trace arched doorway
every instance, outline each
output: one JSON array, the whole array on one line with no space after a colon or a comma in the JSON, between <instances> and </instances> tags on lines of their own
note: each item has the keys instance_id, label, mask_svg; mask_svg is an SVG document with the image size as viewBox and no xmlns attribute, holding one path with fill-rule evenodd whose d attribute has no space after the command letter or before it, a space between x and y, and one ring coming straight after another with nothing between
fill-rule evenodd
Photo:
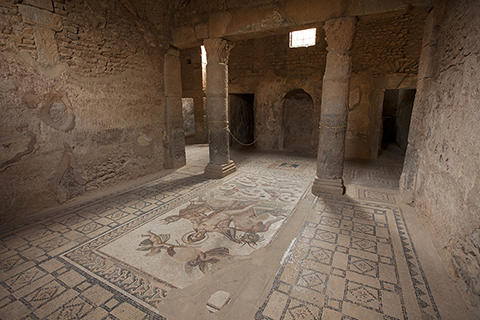
<instances>
[{"instance_id":1,"label":"arched doorway","mask_svg":"<svg viewBox=\"0 0 480 320\"><path fill-rule=\"evenodd\" d=\"M284 143L283 145L284 149L291 150L309 152L311 151L312 146L314 127L313 120L314 106L312 97L302 89L295 89L288 92L284 97L283 112Z\"/></svg>"}]
</instances>

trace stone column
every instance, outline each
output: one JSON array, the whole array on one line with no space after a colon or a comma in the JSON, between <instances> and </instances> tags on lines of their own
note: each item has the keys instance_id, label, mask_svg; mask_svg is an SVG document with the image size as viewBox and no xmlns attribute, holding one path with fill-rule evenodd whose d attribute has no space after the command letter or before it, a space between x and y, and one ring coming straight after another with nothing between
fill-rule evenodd
<instances>
[{"instance_id":1,"label":"stone column","mask_svg":"<svg viewBox=\"0 0 480 320\"><path fill-rule=\"evenodd\" d=\"M204 44L207 54L207 87L206 91L207 120L209 135L209 149L210 161L205 170L205 175L210 178L221 178L235 171L237 166L230 160L229 147L228 118L228 60L230 51L232 47L225 39L218 38L204 40Z\"/></svg>"},{"instance_id":2,"label":"stone column","mask_svg":"<svg viewBox=\"0 0 480 320\"><path fill-rule=\"evenodd\" d=\"M177 168L186 164L185 147L185 141L183 125L182 100L181 66L179 56L179 49L171 48L165 53L164 70L164 82L166 103L165 112L166 134L166 147L164 161L165 168Z\"/></svg>"},{"instance_id":3,"label":"stone column","mask_svg":"<svg viewBox=\"0 0 480 320\"><path fill-rule=\"evenodd\" d=\"M347 122L349 95L349 86L351 70L351 56L350 51L355 31L356 18L351 17L326 20L324 27L328 46L327 51L326 68L323 81L318 153L317 158L317 174L312 189L312 193L317 194L324 193L340 195L344 194L345 189L342 177L344 165L345 143L345 137Z\"/></svg>"}]
</instances>

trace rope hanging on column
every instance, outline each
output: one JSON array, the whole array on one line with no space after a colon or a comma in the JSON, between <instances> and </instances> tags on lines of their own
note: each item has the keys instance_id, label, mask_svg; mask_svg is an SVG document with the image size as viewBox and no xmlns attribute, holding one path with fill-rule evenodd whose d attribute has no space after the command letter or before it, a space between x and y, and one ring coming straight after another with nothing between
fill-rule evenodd
<instances>
[{"instance_id":1,"label":"rope hanging on column","mask_svg":"<svg viewBox=\"0 0 480 320\"><path fill-rule=\"evenodd\" d=\"M238 140L229 129L229 122L227 121L215 121L211 120L213 121L207 121L207 123L223 123L225 124L225 128L217 129L212 130L209 125L208 130L209 130L209 137L210 135L211 130L212 131L218 131L227 130L228 132L236 142L243 146L247 147L252 145L256 143L259 139L263 133L263 131L260 133L254 141L248 144L245 144ZM210 137L209 138L209 142L210 141Z\"/></svg>"},{"instance_id":2,"label":"rope hanging on column","mask_svg":"<svg viewBox=\"0 0 480 320\"><path fill-rule=\"evenodd\" d=\"M339 126L327 126L323 124L320 121L319 126L319 128L323 127L329 129L334 129L335 131L335 138L337 137L337 133L339 129L346 129L347 127L347 125Z\"/></svg>"},{"instance_id":3,"label":"rope hanging on column","mask_svg":"<svg viewBox=\"0 0 480 320\"><path fill-rule=\"evenodd\" d=\"M229 122L225 120L217 121L209 120L211 121L207 121L207 123L221 123L225 124L225 127L224 128L216 129L211 129L211 126L208 126L209 131L217 131L228 130L228 128Z\"/></svg>"}]
</instances>

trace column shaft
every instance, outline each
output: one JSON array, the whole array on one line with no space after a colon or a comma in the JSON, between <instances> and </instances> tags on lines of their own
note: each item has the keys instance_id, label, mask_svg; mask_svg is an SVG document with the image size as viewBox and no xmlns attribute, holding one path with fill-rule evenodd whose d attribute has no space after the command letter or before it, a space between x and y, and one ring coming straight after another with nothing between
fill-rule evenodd
<instances>
[{"instance_id":1,"label":"column shaft","mask_svg":"<svg viewBox=\"0 0 480 320\"><path fill-rule=\"evenodd\" d=\"M344 165L345 143L345 136L347 123L348 109L349 87L351 68L351 58L350 51L355 30L355 18L349 17L329 20L325 23L326 40L328 45L327 50L326 68L323 81L318 153L317 158L317 173L312 189L313 194L326 193L342 195L345 190L342 177Z\"/></svg>"},{"instance_id":2,"label":"column shaft","mask_svg":"<svg viewBox=\"0 0 480 320\"><path fill-rule=\"evenodd\" d=\"M235 171L236 169L235 164L230 160L229 147L228 118L228 58L231 47L226 40L217 38L215 39L206 39L204 43L207 54L207 65L206 69L207 75L206 101L207 113L207 120L209 135L209 151L210 161L205 170L205 176L212 178L221 178Z\"/></svg>"}]
</instances>

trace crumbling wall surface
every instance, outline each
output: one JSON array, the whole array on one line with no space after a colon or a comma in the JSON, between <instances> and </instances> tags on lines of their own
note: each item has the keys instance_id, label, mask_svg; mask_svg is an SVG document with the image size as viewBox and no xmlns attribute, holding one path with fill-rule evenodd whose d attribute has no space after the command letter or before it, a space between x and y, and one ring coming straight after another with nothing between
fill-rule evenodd
<instances>
[{"instance_id":1,"label":"crumbling wall surface","mask_svg":"<svg viewBox=\"0 0 480 320\"><path fill-rule=\"evenodd\" d=\"M379 14L359 17L356 30L352 52L352 72L356 73L362 70L371 70L375 77L385 74L399 73L405 75L413 75L417 74L425 20L428 12L426 8L416 8L401 14L393 13L378 15Z\"/></svg>"},{"instance_id":2,"label":"crumbling wall surface","mask_svg":"<svg viewBox=\"0 0 480 320\"><path fill-rule=\"evenodd\" d=\"M422 43L423 33L427 12L427 8L414 8L403 12L370 15L359 17L352 52L352 73L350 87L350 95L345 154L346 158L353 158L376 159L381 139L380 135L383 94L384 89L404 89L417 74ZM381 101L376 100L381 95Z\"/></svg>"},{"instance_id":3,"label":"crumbling wall surface","mask_svg":"<svg viewBox=\"0 0 480 320\"><path fill-rule=\"evenodd\" d=\"M68 200L89 191L114 185L120 182L158 171L163 168L164 114L163 63L167 34L153 23L140 19L135 7L128 1L23 1L0 1L0 115L0 225L25 218L29 215Z\"/></svg>"},{"instance_id":4,"label":"crumbling wall surface","mask_svg":"<svg viewBox=\"0 0 480 320\"><path fill-rule=\"evenodd\" d=\"M371 110L374 106L373 99L373 75L371 70L351 74L350 83L350 90L348 110L348 119L345 143L345 158L362 158L364 159L375 158L376 153L378 153L378 148L373 148L371 143L374 127L379 125L375 122Z\"/></svg>"},{"instance_id":5,"label":"crumbling wall surface","mask_svg":"<svg viewBox=\"0 0 480 320\"><path fill-rule=\"evenodd\" d=\"M414 205L424 217L434 242L454 274L464 283L464 287L473 297L480 298L480 141L480 86L480 19L480 2L473 0L449 0L436 2L428 20L421 60L419 76L419 85L413 111L411 129L407 153L413 161L407 161L402 179L408 178L403 183L403 192L414 184ZM413 168L415 172L413 178L409 173Z\"/></svg>"}]
</instances>

